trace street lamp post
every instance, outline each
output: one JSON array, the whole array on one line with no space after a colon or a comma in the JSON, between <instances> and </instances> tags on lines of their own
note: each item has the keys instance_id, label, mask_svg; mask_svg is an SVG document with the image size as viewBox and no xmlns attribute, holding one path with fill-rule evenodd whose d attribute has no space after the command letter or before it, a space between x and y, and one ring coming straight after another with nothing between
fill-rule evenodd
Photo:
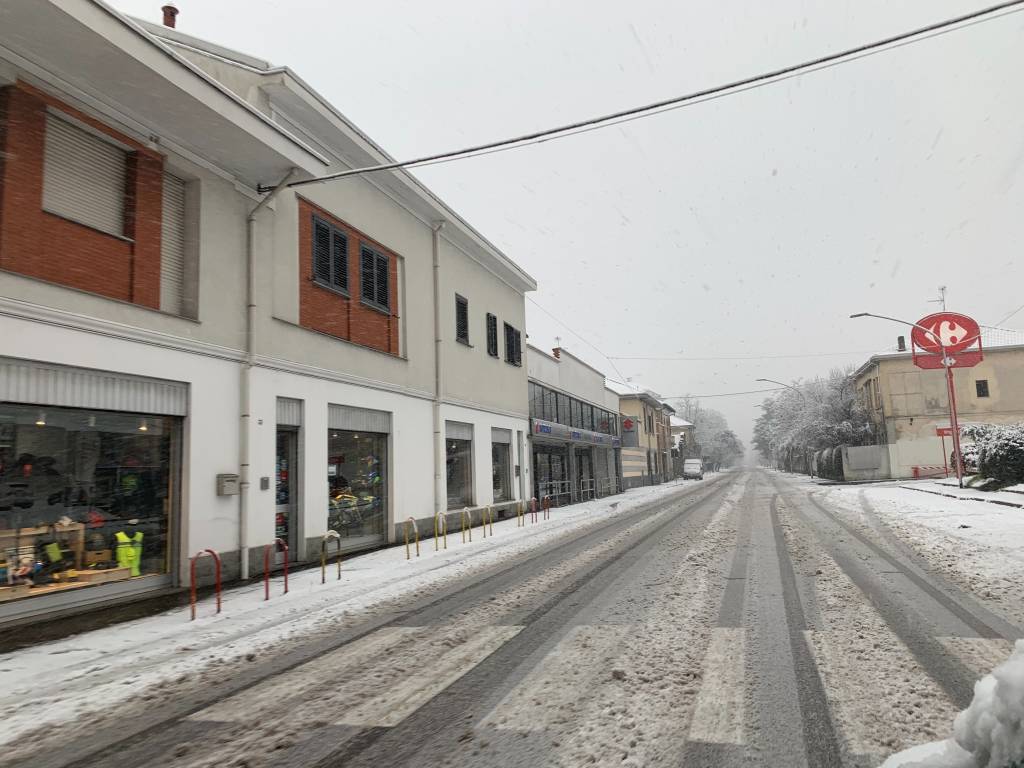
<instances>
[{"instance_id":1,"label":"street lamp post","mask_svg":"<svg viewBox=\"0 0 1024 768\"><path fill-rule=\"evenodd\" d=\"M942 358L942 363L946 376L948 406L954 453L954 463L959 487L963 488L963 465L956 405L955 392L952 370L954 361L948 354L945 345L940 337L931 330L913 322L866 312L850 314L850 318L871 317L890 321L910 326L919 329L939 346Z\"/></svg>"}]
</instances>

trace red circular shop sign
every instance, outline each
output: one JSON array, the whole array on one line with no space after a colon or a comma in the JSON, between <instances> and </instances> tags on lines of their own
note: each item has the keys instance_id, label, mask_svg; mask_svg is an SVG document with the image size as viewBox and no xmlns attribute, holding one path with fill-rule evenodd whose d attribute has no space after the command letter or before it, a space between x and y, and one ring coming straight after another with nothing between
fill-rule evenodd
<instances>
[{"instance_id":1,"label":"red circular shop sign","mask_svg":"<svg viewBox=\"0 0 1024 768\"><path fill-rule=\"evenodd\" d=\"M633 429L634 423L631 419L627 418L622 422L623 429L627 431L631 431Z\"/></svg>"},{"instance_id":2,"label":"red circular shop sign","mask_svg":"<svg viewBox=\"0 0 1024 768\"><path fill-rule=\"evenodd\" d=\"M976 321L965 315L949 312L940 312L928 316L918 321L917 326L912 329L912 343L926 353L941 354L943 345L949 354L962 352L979 341L981 331ZM927 329L931 333L925 333L923 329Z\"/></svg>"}]
</instances>

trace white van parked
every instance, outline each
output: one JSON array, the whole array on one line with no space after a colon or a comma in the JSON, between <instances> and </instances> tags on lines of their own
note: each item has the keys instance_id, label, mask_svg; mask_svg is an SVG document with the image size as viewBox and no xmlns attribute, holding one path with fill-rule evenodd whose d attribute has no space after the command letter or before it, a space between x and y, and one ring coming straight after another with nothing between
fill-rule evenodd
<instances>
[{"instance_id":1,"label":"white van parked","mask_svg":"<svg viewBox=\"0 0 1024 768\"><path fill-rule=\"evenodd\" d=\"M698 459L685 459L683 464L682 477L685 479L703 479L703 464L702 459Z\"/></svg>"}]
</instances>

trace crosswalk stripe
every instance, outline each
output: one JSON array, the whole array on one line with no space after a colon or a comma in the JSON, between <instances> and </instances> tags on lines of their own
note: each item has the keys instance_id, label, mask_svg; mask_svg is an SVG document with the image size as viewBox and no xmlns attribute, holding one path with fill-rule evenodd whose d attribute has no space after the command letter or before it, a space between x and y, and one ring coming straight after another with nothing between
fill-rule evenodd
<instances>
[{"instance_id":1,"label":"crosswalk stripe","mask_svg":"<svg viewBox=\"0 0 1024 768\"><path fill-rule=\"evenodd\" d=\"M721 627L713 630L704 661L702 682L690 728L689 740L722 744L744 744L744 732L745 628Z\"/></svg>"},{"instance_id":2,"label":"crosswalk stripe","mask_svg":"<svg viewBox=\"0 0 1024 768\"><path fill-rule=\"evenodd\" d=\"M363 727L393 727L475 666L498 647L521 631L521 626L476 626L452 625L447 627L391 627L379 630L351 644L191 715L192 720L246 723L287 720L296 723L318 722Z\"/></svg>"}]
</instances>

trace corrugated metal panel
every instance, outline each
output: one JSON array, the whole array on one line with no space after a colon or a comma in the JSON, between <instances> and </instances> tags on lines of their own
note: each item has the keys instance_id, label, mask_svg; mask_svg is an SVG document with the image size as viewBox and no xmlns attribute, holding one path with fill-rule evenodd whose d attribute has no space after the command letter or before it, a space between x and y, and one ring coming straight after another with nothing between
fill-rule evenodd
<instances>
[{"instance_id":1,"label":"corrugated metal panel","mask_svg":"<svg viewBox=\"0 0 1024 768\"><path fill-rule=\"evenodd\" d=\"M183 311L185 259L185 182L170 174L165 173L163 179L162 215L161 228L161 247L160 308L165 311L180 315Z\"/></svg>"},{"instance_id":2,"label":"corrugated metal panel","mask_svg":"<svg viewBox=\"0 0 1024 768\"><path fill-rule=\"evenodd\" d=\"M302 426L302 401L290 398L278 397L276 409L277 413L277 424L284 426Z\"/></svg>"},{"instance_id":3,"label":"corrugated metal panel","mask_svg":"<svg viewBox=\"0 0 1024 768\"><path fill-rule=\"evenodd\" d=\"M391 432L391 414L387 412L329 404L329 420L328 427L332 429L373 432L386 434Z\"/></svg>"},{"instance_id":4,"label":"corrugated metal panel","mask_svg":"<svg viewBox=\"0 0 1024 768\"><path fill-rule=\"evenodd\" d=\"M4 401L165 415L187 415L188 385L183 383L137 377L109 372L45 364L0 357L0 400Z\"/></svg>"},{"instance_id":5,"label":"corrugated metal panel","mask_svg":"<svg viewBox=\"0 0 1024 768\"><path fill-rule=\"evenodd\" d=\"M450 439L473 440L473 425L471 424L452 421L446 421L446 437Z\"/></svg>"},{"instance_id":6,"label":"corrugated metal panel","mask_svg":"<svg viewBox=\"0 0 1024 768\"><path fill-rule=\"evenodd\" d=\"M44 157L43 209L113 235L124 236L124 219L127 155L125 151L53 115L47 115Z\"/></svg>"},{"instance_id":7,"label":"corrugated metal panel","mask_svg":"<svg viewBox=\"0 0 1024 768\"><path fill-rule=\"evenodd\" d=\"M502 443L511 444L512 440L512 432L510 429L498 428L491 427L491 439L492 443Z\"/></svg>"}]
</instances>

